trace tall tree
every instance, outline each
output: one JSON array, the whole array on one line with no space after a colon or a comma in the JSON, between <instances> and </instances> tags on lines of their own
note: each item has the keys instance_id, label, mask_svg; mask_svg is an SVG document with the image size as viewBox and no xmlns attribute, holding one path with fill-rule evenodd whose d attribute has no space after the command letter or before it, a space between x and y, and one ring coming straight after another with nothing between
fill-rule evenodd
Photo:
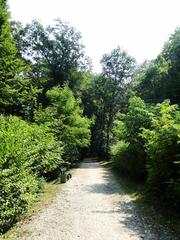
<instances>
[{"instance_id":1,"label":"tall tree","mask_svg":"<svg viewBox=\"0 0 180 240\"><path fill-rule=\"evenodd\" d=\"M57 139L63 143L63 159L69 162L74 162L72 161L78 160L78 156L80 149L89 145L90 139L90 128L91 122L88 118L83 116L83 111L80 106L81 100L75 98L72 91L66 86L62 87L64 88L55 87L47 92L47 96L49 100L50 104L43 112L40 108L40 111L36 109L35 118L38 123L42 123L47 124L51 128Z\"/></svg>"},{"instance_id":2,"label":"tall tree","mask_svg":"<svg viewBox=\"0 0 180 240\"><path fill-rule=\"evenodd\" d=\"M156 59L151 61L141 68L141 71L137 74L135 78L138 83L135 88L140 96L147 102L152 102L154 103L161 102L166 99L170 99L172 103L180 103L180 45L180 28L177 28L170 38L164 46L163 50Z\"/></svg>"},{"instance_id":3,"label":"tall tree","mask_svg":"<svg viewBox=\"0 0 180 240\"><path fill-rule=\"evenodd\" d=\"M140 96L147 102L151 103L155 103L163 101L167 96L167 78L169 66L169 64L162 55L161 53L156 59L146 63L146 64L141 67L137 73L134 78L135 82L139 82L138 83L135 87L135 88Z\"/></svg>"},{"instance_id":4,"label":"tall tree","mask_svg":"<svg viewBox=\"0 0 180 240\"><path fill-rule=\"evenodd\" d=\"M99 155L100 157L104 158L108 158L111 131L113 122L115 115L118 111L124 110L128 101L129 92L128 88L131 81L132 76L135 65L135 60L125 52L119 48L113 50L110 54L105 54L101 61L103 68L102 74L98 76L92 76L91 83L86 90L82 96L82 99L85 106L85 112L89 117L94 116L95 125L92 128L92 137L91 141L92 145L92 151Z\"/></svg>"},{"instance_id":5,"label":"tall tree","mask_svg":"<svg viewBox=\"0 0 180 240\"><path fill-rule=\"evenodd\" d=\"M80 70L86 70L89 63L88 59L84 55L83 49L84 47L80 41L81 37L80 33L75 30L74 28L63 22L58 19L55 21L55 25L44 28L43 25L36 21L26 25L25 28L20 24L14 24L14 35L17 41L17 45L19 49L22 56L27 60L31 61L32 67L33 69L31 78L32 77L37 85L42 89L42 92L39 99L46 106L46 92L55 86L62 86L66 82L70 82L70 86L73 88L74 86L72 82L77 80L74 75Z\"/></svg>"},{"instance_id":6,"label":"tall tree","mask_svg":"<svg viewBox=\"0 0 180 240\"><path fill-rule=\"evenodd\" d=\"M107 153L109 150L110 139L110 135L112 128L112 124L114 120L115 114L122 109L127 102L128 93L127 89L128 90L127 86L128 86L132 79L133 72L135 67L135 60L131 57L123 50L119 47L115 49L109 54L105 54L102 58L101 62L102 66L102 72L104 93L104 112L106 112L106 125L105 129L106 137L106 145Z\"/></svg>"},{"instance_id":7,"label":"tall tree","mask_svg":"<svg viewBox=\"0 0 180 240\"><path fill-rule=\"evenodd\" d=\"M31 90L30 84L29 80L26 75L27 68L25 64L21 58L19 58L15 43L11 33L11 29L9 19L10 15L7 9L7 0L0 0L0 113L18 113L22 107L22 105L27 104L30 99L32 94L30 94Z\"/></svg>"},{"instance_id":8,"label":"tall tree","mask_svg":"<svg viewBox=\"0 0 180 240\"><path fill-rule=\"evenodd\" d=\"M176 103L180 103L180 27L175 30L175 31L171 36L168 42L164 45L164 50L163 48L162 54L166 60L169 64L168 74L167 79L167 88L166 86L167 92L167 98L171 99L171 102Z\"/></svg>"}]
</instances>

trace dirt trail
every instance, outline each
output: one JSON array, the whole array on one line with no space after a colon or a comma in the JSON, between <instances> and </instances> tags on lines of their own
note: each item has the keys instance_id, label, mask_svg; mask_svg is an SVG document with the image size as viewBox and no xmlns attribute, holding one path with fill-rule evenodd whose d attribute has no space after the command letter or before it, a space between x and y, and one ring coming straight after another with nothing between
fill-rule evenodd
<instances>
[{"instance_id":1,"label":"dirt trail","mask_svg":"<svg viewBox=\"0 0 180 240\"><path fill-rule=\"evenodd\" d=\"M29 234L18 239L20 240L100 240L126 240L130 239L134 240L140 239L153 240L175 240L176 238L171 235L164 226L153 225L152 220L144 216L138 208L133 203L132 199L121 189L112 175L109 171L96 162L84 162L79 169L76 170L72 179L63 185L62 189L50 205L46 208L41 210L37 215L32 217L32 219L29 223L22 227L22 230L28 232Z\"/></svg>"}]
</instances>

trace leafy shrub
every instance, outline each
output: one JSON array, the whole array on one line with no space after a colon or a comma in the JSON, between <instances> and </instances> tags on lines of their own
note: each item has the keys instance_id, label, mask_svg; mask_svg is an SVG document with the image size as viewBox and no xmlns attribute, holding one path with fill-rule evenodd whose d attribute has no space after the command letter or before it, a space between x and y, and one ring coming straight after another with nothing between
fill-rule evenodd
<instances>
[{"instance_id":1,"label":"leafy shrub","mask_svg":"<svg viewBox=\"0 0 180 240\"><path fill-rule=\"evenodd\" d=\"M116 153L112 151L113 159L116 159L116 162L119 161L118 166L119 164L119 171L135 179L145 179L146 173L146 154L144 146L144 140L141 135L142 129L144 127L150 127L151 123L152 113L142 100L138 97L130 98L128 111L126 115L120 115L120 121L116 120L114 129L114 133L117 141L121 141L116 144L114 145L117 149ZM122 145L122 141L124 142Z\"/></svg>"},{"instance_id":2,"label":"leafy shrub","mask_svg":"<svg viewBox=\"0 0 180 240\"><path fill-rule=\"evenodd\" d=\"M1 170L0 175L0 229L0 233L1 233L7 230L11 225L17 221L19 217L32 203L34 201L39 190L39 184L37 178L31 174L26 170L21 168L13 167L14 168Z\"/></svg>"},{"instance_id":3,"label":"leafy shrub","mask_svg":"<svg viewBox=\"0 0 180 240\"><path fill-rule=\"evenodd\" d=\"M79 149L88 146L90 142L90 126L91 122L88 118L83 116L83 111L80 107L80 99L75 99L72 91L65 85L64 88L56 87L49 91L47 94L50 105L43 111L40 110L36 111L35 116L36 122L50 126L51 131L55 134L57 139L63 143L63 160L72 163L78 159L79 153Z\"/></svg>"},{"instance_id":4,"label":"leafy shrub","mask_svg":"<svg viewBox=\"0 0 180 240\"><path fill-rule=\"evenodd\" d=\"M1 116L0 121L0 130L1 128L0 139L1 143L0 148L0 155L1 161L0 165L4 169L11 168L11 166L21 167L22 165L26 168L31 170L35 173L40 176L44 175L49 172L53 172L62 162L61 156L62 154L62 146L61 142L57 142L53 134L50 130L46 125L31 125L17 117L5 117Z\"/></svg>"},{"instance_id":5,"label":"leafy shrub","mask_svg":"<svg viewBox=\"0 0 180 240\"><path fill-rule=\"evenodd\" d=\"M152 129L144 129L142 135L146 142L145 143L146 151L148 155L147 169L148 173L147 184L149 191L157 196L161 196L165 197L173 202L174 205L180 203L180 164L179 153L180 145L179 147L180 133L180 111L178 111L178 107L175 105L170 105L169 101L166 101L161 104L157 104L156 109L155 107L156 113L152 121Z\"/></svg>"},{"instance_id":6,"label":"leafy shrub","mask_svg":"<svg viewBox=\"0 0 180 240\"><path fill-rule=\"evenodd\" d=\"M116 171L122 175L127 176L133 179L139 180L143 180L142 179L144 175L144 161L135 154L137 154L137 150L135 149L134 151L133 146L132 146L128 143L122 141L118 141L116 144L112 145L111 150L111 158L113 161L113 166Z\"/></svg>"},{"instance_id":7,"label":"leafy shrub","mask_svg":"<svg viewBox=\"0 0 180 240\"><path fill-rule=\"evenodd\" d=\"M29 152L28 157L29 159L28 164L31 170L39 176L49 176L51 175L54 179L53 174L57 175L56 174L56 170L61 166L64 161L62 159L63 149L62 142L57 140L54 135L47 126L43 124L39 125L35 124L31 126L31 144L29 144Z\"/></svg>"},{"instance_id":8,"label":"leafy shrub","mask_svg":"<svg viewBox=\"0 0 180 240\"><path fill-rule=\"evenodd\" d=\"M141 178L141 176L146 177L145 179L147 184L147 192L152 196L168 200L174 206L178 206L180 203L180 156L179 152L180 146L180 112L177 105L170 105L170 101L165 101L162 103L155 106L148 106L139 98L135 98L130 99L129 110L127 114L118 116L120 119L116 119L114 132L116 143L112 146L111 153L115 168L122 174L128 175L133 178Z\"/></svg>"},{"instance_id":9,"label":"leafy shrub","mask_svg":"<svg viewBox=\"0 0 180 240\"><path fill-rule=\"evenodd\" d=\"M114 169L115 169L119 172L124 175L127 175L129 173L127 163L128 159L127 158L127 153L128 145L130 144L123 142L125 141L118 141L117 143L111 146L111 158L113 161L113 165Z\"/></svg>"},{"instance_id":10,"label":"leafy shrub","mask_svg":"<svg viewBox=\"0 0 180 240\"><path fill-rule=\"evenodd\" d=\"M44 176L49 173L53 173L62 163L61 154L62 156L62 150L61 143L56 141L52 133L49 132L49 128L44 125L38 126L35 124L31 125L17 117L6 117L1 115L0 118L0 191L0 232L7 230L29 206L33 202L36 197L36 193L39 191L40 187L41 178L36 178L39 177Z\"/></svg>"},{"instance_id":11,"label":"leafy shrub","mask_svg":"<svg viewBox=\"0 0 180 240\"><path fill-rule=\"evenodd\" d=\"M0 116L0 202L0 232L6 231L13 223L17 221L19 217L29 206L34 200L40 188L41 177L52 178L58 177L61 165L65 162L72 163L78 159L79 148L88 146L90 139L90 120L83 116L83 112L80 106L80 101L75 99L72 92L67 86L63 88L55 88L48 92L48 97L51 103L51 105L44 110L41 109L35 113L36 119L36 123L30 124L14 116Z\"/></svg>"}]
</instances>

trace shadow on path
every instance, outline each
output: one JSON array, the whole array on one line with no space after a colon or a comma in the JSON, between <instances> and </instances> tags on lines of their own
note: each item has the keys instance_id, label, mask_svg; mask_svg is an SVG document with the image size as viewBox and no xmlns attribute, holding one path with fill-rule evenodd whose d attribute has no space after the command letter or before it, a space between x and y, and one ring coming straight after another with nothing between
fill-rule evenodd
<instances>
[{"instance_id":1,"label":"shadow on path","mask_svg":"<svg viewBox=\"0 0 180 240\"><path fill-rule=\"evenodd\" d=\"M93 169L98 168L102 168L102 175L103 179L102 183L98 183L86 186L84 190L91 193L98 194L108 195L113 197L112 209L96 210L91 212L103 214L117 214L120 224L136 233L139 237L139 239L154 240L176 240L180 239L179 237L173 235L170 229L166 226L160 224L156 218L156 216L152 217L148 216L141 206L137 205L134 199L132 198L123 190L110 171L104 168L98 163L82 163L82 168L91 168Z\"/></svg>"}]
</instances>

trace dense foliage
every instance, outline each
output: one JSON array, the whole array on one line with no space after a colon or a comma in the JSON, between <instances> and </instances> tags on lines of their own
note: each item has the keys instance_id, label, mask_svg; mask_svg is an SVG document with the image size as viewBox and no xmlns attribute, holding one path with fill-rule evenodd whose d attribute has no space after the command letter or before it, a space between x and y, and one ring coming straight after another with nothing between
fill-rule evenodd
<instances>
[{"instance_id":1,"label":"dense foliage","mask_svg":"<svg viewBox=\"0 0 180 240\"><path fill-rule=\"evenodd\" d=\"M63 142L63 159L71 163L76 162L79 158L80 151L79 153L80 148L87 147L90 141L90 126L91 122L88 118L83 116L83 111L80 107L80 99L75 99L71 90L66 86L64 88L56 87L48 91L47 96L49 102L49 106L44 110L46 111L41 111L41 109L36 111L35 118L36 122L46 124L50 127L58 140Z\"/></svg>"},{"instance_id":2,"label":"dense foliage","mask_svg":"<svg viewBox=\"0 0 180 240\"><path fill-rule=\"evenodd\" d=\"M176 208L180 202L180 113L179 109L180 95L180 29L177 28L165 45L156 59L137 66L135 60L119 47L104 55L101 60L102 71L99 75L91 73L91 63L89 58L85 56L80 33L68 24L57 19L52 26L45 27L36 20L26 26L9 20L10 15L7 9L7 0L0 0L0 143L0 234L11 227L28 208L36 198L43 185L43 181L58 177L61 167L66 164L71 166L78 161L83 153L97 156L102 159L107 159L111 158L118 173L145 182L149 196L164 200Z\"/></svg>"},{"instance_id":3,"label":"dense foliage","mask_svg":"<svg viewBox=\"0 0 180 240\"><path fill-rule=\"evenodd\" d=\"M140 98L135 97L130 99L129 104L128 110L127 114L119 116L120 120L116 120L114 128L114 133L118 141L120 140L120 144L119 142L112 146L112 152L114 159L115 157L116 162L119 166L120 171L124 174L129 175L136 179L144 179L146 175L146 154L144 146L144 140L141 135L142 131L142 128L149 128L151 124L151 120L152 118L151 114L145 104ZM124 150L122 152L121 146Z\"/></svg>"},{"instance_id":4,"label":"dense foliage","mask_svg":"<svg viewBox=\"0 0 180 240\"><path fill-rule=\"evenodd\" d=\"M145 147L148 157L146 165L148 174L147 177L147 184L149 191L151 191L153 195L166 198L174 205L178 206L180 203L180 157L179 153L180 145L180 112L177 105L170 105L168 101L166 101L161 104L157 104L154 110L151 129L143 129L142 136L145 140Z\"/></svg>"},{"instance_id":5,"label":"dense foliage","mask_svg":"<svg viewBox=\"0 0 180 240\"><path fill-rule=\"evenodd\" d=\"M180 145L180 112L177 105L172 105L167 101L164 102L151 107L145 104L140 98L135 97L130 99L128 111L124 117L120 116L121 120L116 120L114 129L114 133L116 137L116 142L112 146L111 153L115 168L120 172L135 179L140 179L143 177L147 186L147 192L151 194L155 198L160 197L169 201L175 206L178 206L180 198L180 157L179 153Z\"/></svg>"},{"instance_id":6,"label":"dense foliage","mask_svg":"<svg viewBox=\"0 0 180 240\"><path fill-rule=\"evenodd\" d=\"M83 71L87 70L90 66L90 63L85 55L83 51L84 47L81 42L81 35L74 28L58 19L54 22L54 26L47 26L46 28L39 22L35 20L31 24L27 24L24 28L20 23L13 23L13 34L16 40L17 47L21 55L30 65L32 70L29 75L33 81L34 85L40 90L39 95L37 100L43 104L43 106L47 106L46 92L55 86L63 86L64 83L68 83L72 90L74 89L78 83L78 79L76 76L80 70Z\"/></svg>"},{"instance_id":7,"label":"dense foliage","mask_svg":"<svg viewBox=\"0 0 180 240\"><path fill-rule=\"evenodd\" d=\"M28 69L23 60L19 57L18 52L16 48L15 42L12 36L11 31L9 20L9 14L7 10L6 1L4 0L0 0L0 113L10 113L10 114L14 113L19 114L22 108L22 105L25 105L33 97L33 93L31 87L31 81L27 77L27 73Z\"/></svg>"},{"instance_id":8,"label":"dense foliage","mask_svg":"<svg viewBox=\"0 0 180 240\"><path fill-rule=\"evenodd\" d=\"M80 98L78 98L80 86L80 81L83 77L86 68L83 62L83 46L79 43L80 35L72 27L59 21L56 21L56 26L44 29L42 25L36 21L24 28L19 24L12 24L12 31L7 8L6 0L0 0L0 92L0 135L0 234L9 229L29 207L33 203L42 187L45 180L50 180L58 177L61 171L61 167L65 165L71 166L78 160L82 148L87 147L90 141L90 130L91 120L84 116ZM73 93L68 86L68 85L75 91ZM63 85L66 81L67 85Z\"/></svg>"},{"instance_id":9,"label":"dense foliage","mask_svg":"<svg viewBox=\"0 0 180 240\"><path fill-rule=\"evenodd\" d=\"M128 100L128 96L130 93L128 87L131 81L135 66L135 60L131 57L124 51L118 47L119 48L114 49L110 54L106 54L103 56L101 61L103 69L102 73L98 76L92 78L91 85L87 87L85 92L86 96L83 95L82 99L85 106L85 112L89 116L94 116L94 121L95 123L92 129L91 151L99 155L99 157L108 159L109 155L110 144L111 138L111 134L114 118L117 111L123 111L126 105Z\"/></svg>"},{"instance_id":10,"label":"dense foliage","mask_svg":"<svg viewBox=\"0 0 180 240\"><path fill-rule=\"evenodd\" d=\"M138 95L142 97L146 102L155 103L161 102L166 99L170 99L172 103L180 103L180 63L180 28L177 28L170 38L168 42L164 46L163 50L156 59L145 63L138 69L135 84L135 89Z\"/></svg>"},{"instance_id":11,"label":"dense foliage","mask_svg":"<svg viewBox=\"0 0 180 240\"><path fill-rule=\"evenodd\" d=\"M41 176L45 176L48 172L53 172L63 161L61 157L62 153L62 145L60 141L58 145L53 135L46 126L38 126L35 124L30 124L16 117L9 116L11 117L0 116L0 139L1 143L0 148L0 192L1 190L0 199L0 226L1 232L9 227L13 222L17 220L20 214L25 211L35 198L38 191L41 185Z\"/></svg>"},{"instance_id":12,"label":"dense foliage","mask_svg":"<svg viewBox=\"0 0 180 240\"><path fill-rule=\"evenodd\" d=\"M148 194L153 198L157 199L162 198L165 204L171 202L171 206L178 206L180 199L180 175L179 163L180 159L179 132L180 127L179 110L178 105L171 105L167 98L173 103L179 104L180 90L180 77L179 73L180 51L180 30L178 27L170 38L168 42L166 42L162 51L156 59L143 64L136 69L131 87L131 90L143 99L135 97L131 98L129 102L129 106L124 115L118 114L114 123L113 136L114 142L111 148L111 156L116 167L120 173L132 178L145 181Z\"/></svg>"}]
</instances>

